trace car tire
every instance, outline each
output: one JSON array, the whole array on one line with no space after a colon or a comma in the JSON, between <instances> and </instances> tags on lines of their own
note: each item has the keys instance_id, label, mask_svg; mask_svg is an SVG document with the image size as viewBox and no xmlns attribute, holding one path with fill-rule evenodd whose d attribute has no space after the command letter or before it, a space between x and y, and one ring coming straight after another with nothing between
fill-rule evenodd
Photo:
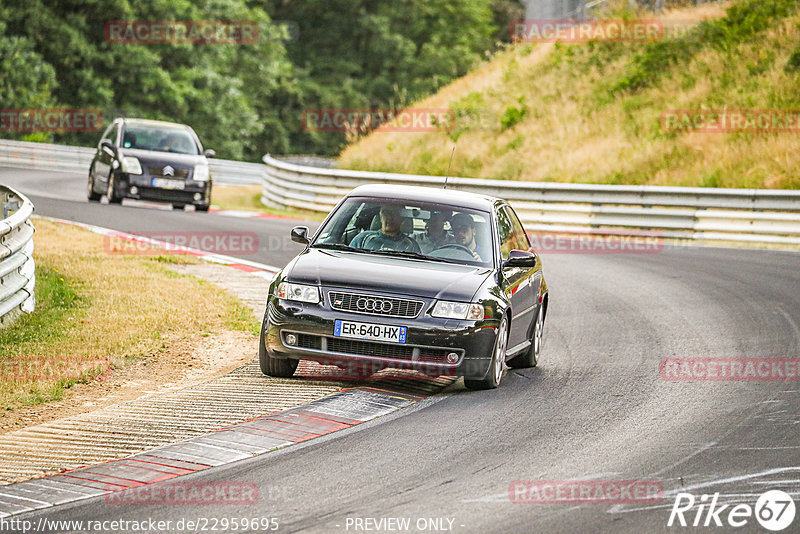
<instances>
[{"instance_id":1,"label":"car tire","mask_svg":"<svg viewBox=\"0 0 800 534\"><path fill-rule=\"evenodd\" d=\"M121 204L123 198L117 197L115 190L114 177L113 172L109 177L107 190L106 195L109 203L114 204Z\"/></svg>"},{"instance_id":2,"label":"car tire","mask_svg":"<svg viewBox=\"0 0 800 534\"><path fill-rule=\"evenodd\" d=\"M88 176L87 193L87 197L90 202L96 202L101 199L101 195L94 191L94 181L92 175L92 171L90 171Z\"/></svg>"},{"instance_id":3,"label":"car tire","mask_svg":"<svg viewBox=\"0 0 800 534\"><path fill-rule=\"evenodd\" d=\"M210 207L209 205L205 205L203 206L195 206L195 211L202 212L208 212Z\"/></svg>"},{"instance_id":4,"label":"car tire","mask_svg":"<svg viewBox=\"0 0 800 534\"><path fill-rule=\"evenodd\" d=\"M259 339L259 360L260 368L263 374L268 376L280 378L287 378L292 377L298 365L299 360L290 358L284 359L274 358L270 356L266 349L265 343L266 327L266 318L262 323L261 333Z\"/></svg>"},{"instance_id":5,"label":"car tire","mask_svg":"<svg viewBox=\"0 0 800 534\"><path fill-rule=\"evenodd\" d=\"M183 204L177 204L173 203L172 205L172 209L175 210L184 210L185 205Z\"/></svg>"},{"instance_id":6,"label":"car tire","mask_svg":"<svg viewBox=\"0 0 800 534\"><path fill-rule=\"evenodd\" d=\"M522 354L514 358L508 362L508 366L512 368L528 368L537 366L541 352L543 336L545 311L543 306L540 306L534 328L533 338L530 347Z\"/></svg>"},{"instance_id":7,"label":"car tire","mask_svg":"<svg viewBox=\"0 0 800 534\"><path fill-rule=\"evenodd\" d=\"M498 336L493 351L492 359L488 370L485 377L481 379L469 379L465 378L464 382L467 389L474 390L480 390L493 389L498 387L505 371L505 355L507 347L508 333L508 324L507 317L504 316L498 329Z\"/></svg>"}]
</instances>

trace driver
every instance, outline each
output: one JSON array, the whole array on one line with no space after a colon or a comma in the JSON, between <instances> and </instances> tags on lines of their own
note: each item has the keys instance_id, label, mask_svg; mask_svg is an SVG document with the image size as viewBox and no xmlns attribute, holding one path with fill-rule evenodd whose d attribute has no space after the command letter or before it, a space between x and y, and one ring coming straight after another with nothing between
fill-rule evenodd
<instances>
[{"instance_id":1,"label":"driver","mask_svg":"<svg viewBox=\"0 0 800 534\"><path fill-rule=\"evenodd\" d=\"M400 227L403 219L400 206L390 204L380 207L381 230L372 231L362 231L352 240L349 246L367 250L388 250L420 253L420 248L415 241L401 232Z\"/></svg>"},{"instance_id":2,"label":"driver","mask_svg":"<svg viewBox=\"0 0 800 534\"><path fill-rule=\"evenodd\" d=\"M443 211L432 211L426 223L426 232L416 237L417 242L423 254L427 254L436 249L442 246L453 242L452 238L444 228L444 224L450 218L450 213Z\"/></svg>"},{"instance_id":3,"label":"driver","mask_svg":"<svg viewBox=\"0 0 800 534\"><path fill-rule=\"evenodd\" d=\"M453 216L451 223L452 230L457 244L461 245L469 249L476 260L480 262L485 262L489 260L490 256L486 250L478 246L475 238L476 234L476 227L473 219L468 213L459 213Z\"/></svg>"}]
</instances>

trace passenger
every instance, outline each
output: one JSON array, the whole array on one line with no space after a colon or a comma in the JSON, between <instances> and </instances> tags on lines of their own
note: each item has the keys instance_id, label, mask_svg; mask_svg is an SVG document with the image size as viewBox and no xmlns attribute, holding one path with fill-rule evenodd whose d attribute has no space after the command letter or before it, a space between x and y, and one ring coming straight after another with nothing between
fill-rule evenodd
<instances>
[{"instance_id":1,"label":"passenger","mask_svg":"<svg viewBox=\"0 0 800 534\"><path fill-rule=\"evenodd\" d=\"M444 224L449 218L449 213L442 211L433 211L426 223L426 232L416 237L417 242L423 254L428 254L432 251L448 243L453 243L453 239L444 228Z\"/></svg>"},{"instance_id":2,"label":"passenger","mask_svg":"<svg viewBox=\"0 0 800 534\"><path fill-rule=\"evenodd\" d=\"M455 239L455 242L469 249L476 260L480 262L486 262L491 258L491 254L482 247L478 247L476 240L476 227L473 219L468 213L458 213L452 217L451 225Z\"/></svg>"},{"instance_id":3,"label":"passenger","mask_svg":"<svg viewBox=\"0 0 800 534\"><path fill-rule=\"evenodd\" d=\"M420 249L415 240L407 236L401 232L401 224L403 220L401 209L398 205L383 205L380 210L381 229L372 231L368 230L360 233L351 241L350 246L367 250L389 250L420 253Z\"/></svg>"}]
</instances>

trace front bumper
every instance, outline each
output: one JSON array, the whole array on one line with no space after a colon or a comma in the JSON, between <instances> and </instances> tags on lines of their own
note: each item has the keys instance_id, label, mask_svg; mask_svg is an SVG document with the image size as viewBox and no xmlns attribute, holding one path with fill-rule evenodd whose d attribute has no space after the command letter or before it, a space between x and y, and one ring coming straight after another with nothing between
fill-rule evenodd
<instances>
[{"instance_id":1,"label":"front bumper","mask_svg":"<svg viewBox=\"0 0 800 534\"><path fill-rule=\"evenodd\" d=\"M130 175L122 173L119 179L119 185L115 188L119 197L140 200L146 200L162 202L166 202L204 206L209 204L212 184L210 180L206 182L198 182L190 180L185 181L184 189L168 189L152 187L152 178L147 175ZM134 193L131 188L135 188Z\"/></svg>"},{"instance_id":2,"label":"front bumper","mask_svg":"<svg viewBox=\"0 0 800 534\"><path fill-rule=\"evenodd\" d=\"M270 294L265 315L266 329L262 341L270 357L307 359L352 369L353 362L359 362L374 372L386 367L417 370L432 376L464 376L478 379L483 378L488 370L496 337L496 329L500 321L494 318L472 321L435 318L428 314L433 302L427 300L417 318L400 318L335 310L324 304L310 304L280 299ZM334 336L334 324L337 319L348 321L407 327L406 343L395 343L359 340ZM289 345L285 340L288 333L295 334L297 341L295 345ZM454 353L458 355L456 363L448 363L447 356Z\"/></svg>"}]
</instances>

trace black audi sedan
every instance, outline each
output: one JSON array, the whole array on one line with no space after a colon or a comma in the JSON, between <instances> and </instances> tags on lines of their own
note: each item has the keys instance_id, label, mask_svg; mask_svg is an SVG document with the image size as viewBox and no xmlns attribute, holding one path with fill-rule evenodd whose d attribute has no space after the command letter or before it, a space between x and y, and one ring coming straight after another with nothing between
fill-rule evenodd
<instances>
[{"instance_id":1,"label":"black audi sedan","mask_svg":"<svg viewBox=\"0 0 800 534\"><path fill-rule=\"evenodd\" d=\"M89 169L87 196L90 201L99 201L104 193L110 203L121 203L124 198L168 202L176 209L182 209L187 205L193 205L197 211L208 211L211 200L212 180L209 171L208 158L216 155L212 149L204 151L196 134L189 126L167 122L141 119L121 118L115 120L103 134Z\"/></svg>"},{"instance_id":2,"label":"black audi sedan","mask_svg":"<svg viewBox=\"0 0 800 534\"><path fill-rule=\"evenodd\" d=\"M305 226L292 229L291 239L306 246L271 282L259 345L259 357L262 373L277 377L292 377L301 358L352 369L354 363L375 371L386 367L409 369L436 376L463 376L466 387L473 389L497 388L507 367L530 367L538 364L549 297L539 256L531 248L529 239L512 207L502 199L451 190L387 185L368 185L355 188L331 212L312 237Z\"/></svg>"}]
</instances>

